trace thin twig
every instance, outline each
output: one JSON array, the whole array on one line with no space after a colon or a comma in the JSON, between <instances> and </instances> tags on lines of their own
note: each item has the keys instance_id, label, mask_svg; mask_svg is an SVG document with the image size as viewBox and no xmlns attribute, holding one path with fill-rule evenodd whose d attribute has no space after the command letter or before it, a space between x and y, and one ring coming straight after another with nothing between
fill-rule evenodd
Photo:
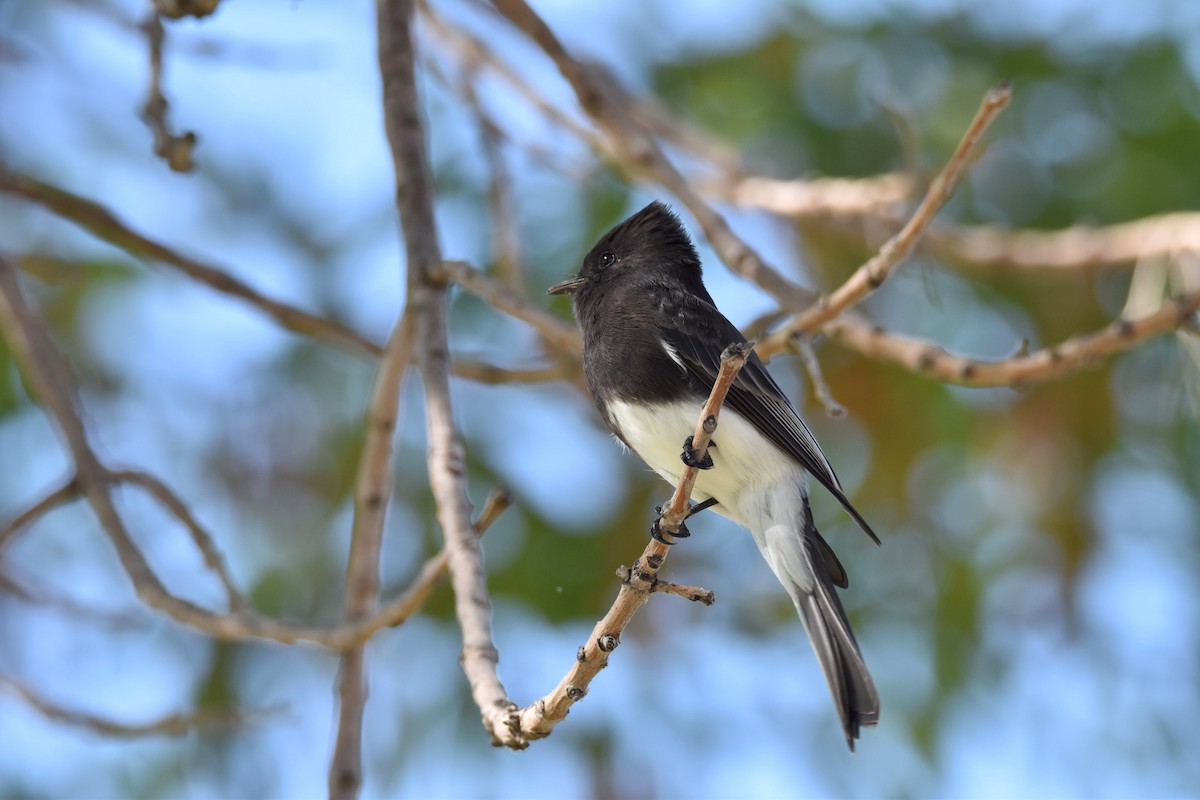
<instances>
[{"instance_id":1,"label":"thin twig","mask_svg":"<svg viewBox=\"0 0 1200 800\"><path fill-rule=\"evenodd\" d=\"M784 181L742 174L731 148L710 138L686 120L675 117L653 98L631 97L610 79L607 86L634 124L647 133L717 169L717 177L699 177L691 182L702 195L768 209L782 205L785 213L800 218L826 218L831 216L861 214L906 200L913 190L911 177L895 174L864 178L816 178ZM498 56L497 50L439 15L427 2L418 5L434 36L461 61L483 63L537 111L621 169L638 169L624 162L619 142L614 142L556 106ZM543 155L526 144L525 149L538 159ZM559 172L570 172L561 164L548 164Z\"/></svg>"},{"instance_id":2,"label":"thin twig","mask_svg":"<svg viewBox=\"0 0 1200 800\"><path fill-rule=\"evenodd\" d=\"M58 507L77 498L80 492L77 480L73 476L63 484L17 515L7 523L0 527L0 555L17 534L43 516Z\"/></svg>"},{"instance_id":3,"label":"thin twig","mask_svg":"<svg viewBox=\"0 0 1200 800\"><path fill-rule=\"evenodd\" d=\"M173 19L179 19L190 16L199 19L209 15L215 12L221 0L154 0L155 6L163 16Z\"/></svg>"},{"instance_id":4,"label":"thin twig","mask_svg":"<svg viewBox=\"0 0 1200 800\"><path fill-rule=\"evenodd\" d=\"M990 125L1011 100L1011 88L1007 83L988 90L975 116L946 165L931 184L920 204L903 228L883 245L877 254L860 267L832 294L823 296L784 327L764 339L764 349L774 352L782 341L789 341L799 333L813 331L860 301L882 284L893 270L910 255L917 241L938 211L950 197L976 144Z\"/></svg>"},{"instance_id":5,"label":"thin twig","mask_svg":"<svg viewBox=\"0 0 1200 800\"><path fill-rule=\"evenodd\" d=\"M423 564L417 575L410 583L403 594L383 608L376 618L380 623L379 628L400 625L420 609L449 569L449 550L444 546L441 551ZM482 536L499 515L513 503L513 497L505 487L498 487L491 492L473 524L477 536Z\"/></svg>"},{"instance_id":6,"label":"thin twig","mask_svg":"<svg viewBox=\"0 0 1200 800\"><path fill-rule=\"evenodd\" d=\"M249 610L250 604L246 597L236 586L223 557L210 535L179 496L174 493L162 480L146 472L129 470L111 472L113 480L138 485L156 498L162 505L184 525L197 548L203 556L206 564L217 576L225 591L230 610L236 613L243 613Z\"/></svg>"},{"instance_id":7,"label":"thin twig","mask_svg":"<svg viewBox=\"0 0 1200 800\"><path fill-rule=\"evenodd\" d=\"M25 302L18 283L15 268L6 260L0 257L0 330L9 344L15 360L24 373L35 394L55 419L74 460L80 492L92 508L113 545L121 562L143 601L184 617L210 617L210 613L167 592L131 538L110 496L111 480L108 471L102 466L89 442L78 407L78 389L68 364L51 340L42 321Z\"/></svg>"},{"instance_id":8,"label":"thin twig","mask_svg":"<svg viewBox=\"0 0 1200 800\"><path fill-rule=\"evenodd\" d=\"M464 73L460 76L459 89L468 107L475 116L480 132L480 142L489 172L487 198L490 216L492 250L495 269L501 280L519 294L526 294L520 251L519 228L514 206L512 181L503 152L504 134L485 107L475 86L480 70L479 60L473 57L464 63Z\"/></svg>"},{"instance_id":9,"label":"thin twig","mask_svg":"<svg viewBox=\"0 0 1200 800\"><path fill-rule=\"evenodd\" d=\"M431 273L439 279L451 281L495 308L531 325L546 342L557 349L569 354L578 355L582 354L582 339L578 329L534 304L527 298L518 294L508 286L465 262L457 261L444 261L437 265Z\"/></svg>"},{"instance_id":10,"label":"thin twig","mask_svg":"<svg viewBox=\"0 0 1200 800\"><path fill-rule=\"evenodd\" d=\"M700 602L708 606L715 604L715 593L702 587L672 583L655 577L650 583L648 591L655 593L673 594L695 602ZM622 581L627 584L634 580L635 574L632 568L623 565L615 572Z\"/></svg>"},{"instance_id":11,"label":"thin twig","mask_svg":"<svg viewBox=\"0 0 1200 800\"><path fill-rule=\"evenodd\" d=\"M228 273L180 253L131 229L102 205L6 168L0 164L0 191L23 197L84 228L97 237L137 258L158 262L175 268L219 292L237 297L256 307L286 329L315 339L358 356L379 356L382 352L382 347L338 322L320 317L264 295Z\"/></svg>"},{"instance_id":12,"label":"thin twig","mask_svg":"<svg viewBox=\"0 0 1200 800\"><path fill-rule=\"evenodd\" d=\"M366 413L364 440L354 484L354 509L350 550L347 563L345 617L350 620L369 617L377 602L383 529L391 486L391 463L402 380L410 361L412 350L412 326L406 314L400 313L377 369ZM357 795L362 779L361 759L363 718L368 690L366 663L366 641L342 652L337 680L338 724L328 777L330 798L351 798Z\"/></svg>"},{"instance_id":13,"label":"thin twig","mask_svg":"<svg viewBox=\"0 0 1200 800\"><path fill-rule=\"evenodd\" d=\"M193 131L186 131L181 135L173 133L167 119L169 105L162 90L163 74L163 51L165 32L159 9L154 7L140 26L147 40L149 52L149 84L148 97L142 112L142 117L154 135L154 152L167 163L172 171L185 173L194 169L193 152L198 139Z\"/></svg>"},{"instance_id":14,"label":"thin twig","mask_svg":"<svg viewBox=\"0 0 1200 800\"><path fill-rule=\"evenodd\" d=\"M710 590L697 586L678 584L658 579L653 585L651 591L679 596L694 602L699 602L707 606L715 604L715 593Z\"/></svg>"},{"instance_id":15,"label":"thin twig","mask_svg":"<svg viewBox=\"0 0 1200 800\"><path fill-rule=\"evenodd\" d=\"M79 620L97 623L114 628L131 629L146 626L147 614L139 607L121 610L97 608L94 601L80 601L51 591L35 583L21 570L21 575L14 574L14 564L6 563L0 573L0 590L23 602L56 611Z\"/></svg>"},{"instance_id":16,"label":"thin twig","mask_svg":"<svg viewBox=\"0 0 1200 800\"><path fill-rule=\"evenodd\" d=\"M833 396L831 388L825 378L818 359L812 345L811 337L806 336L799 336L793 340L793 346L799 355L812 388L813 393L824 409L827 415L834 418L839 418L845 415L845 409Z\"/></svg>"},{"instance_id":17,"label":"thin twig","mask_svg":"<svg viewBox=\"0 0 1200 800\"><path fill-rule=\"evenodd\" d=\"M637 611L656 589L658 574L667 556L669 545L651 537L641 556L628 571L617 597L607 614L597 623L585 644L579 648L574 664L552 692L525 708L503 715L505 724L495 742L514 749L526 748L529 742L549 735L555 725L566 717L572 705L586 695L590 683L607 664L609 655L619 644L622 632ZM704 459L725 396L751 351L752 343L731 344L723 353L719 372L710 395L700 414L692 443L699 459ZM667 535L677 531L687 514L690 496L698 471L695 467L684 467L674 494L660 517L660 530ZM702 595L706 590L687 587Z\"/></svg>"},{"instance_id":18,"label":"thin twig","mask_svg":"<svg viewBox=\"0 0 1200 800\"><path fill-rule=\"evenodd\" d=\"M750 280L788 307L799 307L815 299L813 293L792 282L771 266L746 242L736 234L720 214L715 211L667 157L651 132L636 122L623 101L624 94L610 73L597 64L585 64L573 58L546 23L522 0L494 0L493 5L511 22L530 37L553 61L574 91L581 107L603 133L619 167L632 173L660 183L689 209L710 243L730 269Z\"/></svg>"},{"instance_id":19,"label":"thin twig","mask_svg":"<svg viewBox=\"0 0 1200 800\"><path fill-rule=\"evenodd\" d=\"M1200 305L1200 291L1169 297L1157 311L1136 319L1118 319L1101 330L1072 337L1055 345L999 361L989 361L956 356L929 342L885 333L850 314L844 314L826 325L824 331L831 340L869 357L898 364L918 374L950 383L967 386L1020 386L1057 379L1074 372L1097 366L1107 357L1130 349L1152 337L1193 324Z\"/></svg>"},{"instance_id":20,"label":"thin twig","mask_svg":"<svg viewBox=\"0 0 1200 800\"><path fill-rule=\"evenodd\" d=\"M6 687L47 718L79 727L110 738L133 738L156 735L179 736L195 732L206 732L223 731L239 727L246 723L247 718L244 713L234 710L211 710L188 714L172 714L156 720L140 723L119 722L100 716L68 708L47 699L20 681L9 676L0 675L0 687Z\"/></svg>"},{"instance_id":21,"label":"thin twig","mask_svg":"<svg viewBox=\"0 0 1200 800\"><path fill-rule=\"evenodd\" d=\"M171 593L161 582L132 538L110 495L117 479L100 461L90 444L78 405L77 382L66 360L50 339L44 322L27 304L20 289L15 268L0 255L0 331L33 392L57 424L74 462L79 494L88 502L114 549L125 572L142 602L183 624L222 640L262 638L284 643L308 640L339 651L355 645L392 622L382 615L334 626L297 625L248 613L217 614Z\"/></svg>"},{"instance_id":22,"label":"thin twig","mask_svg":"<svg viewBox=\"0 0 1200 800\"><path fill-rule=\"evenodd\" d=\"M608 149L602 138L592 129L549 102L544 93L540 92L505 62L497 57L495 49L468 31L451 23L441 15L427 2L421 1L419 5L422 17L434 37L457 54L459 60L465 62L486 63L491 70L531 106L552 122L588 144L599 153L607 153Z\"/></svg>"},{"instance_id":23,"label":"thin twig","mask_svg":"<svg viewBox=\"0 0 1200 800\"><path fill-rule=\"evenodd\" d=\"M512 383L527 384L552 382L562 380L572 380L580 374L577 361L574 365L562 363L542 367L526 368L515 368L503 367L486 362L456 358L452 366L453 374L457 377L485 384L508 384Z\"/></svg>"}]
</instances>

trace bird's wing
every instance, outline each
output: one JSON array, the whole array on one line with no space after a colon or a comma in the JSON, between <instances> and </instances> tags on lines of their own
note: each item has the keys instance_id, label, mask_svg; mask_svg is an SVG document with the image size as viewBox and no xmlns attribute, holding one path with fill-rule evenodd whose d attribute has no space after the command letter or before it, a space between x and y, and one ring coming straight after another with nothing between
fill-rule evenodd
<instances>
[{"instance_id":1,"label":"bird's wing","mask_svg":"<svg viewBox=\"0 0 1200 800\"><path fill-rule=\"evenodd\" d=\"M812 434L756 354L752 353L730 389L725 403L753 424L755 428L783 451L798 461L805 470L834 495L865 532L878 544L879 539L865 520L851 504L826 457ZM739 330L712 305L687 292L669 292L663 300L659 331L663 343L684 368L707 386L712 387L719 370L721 353L730 343L746 341Z\"/></svg>"}]
</instances>

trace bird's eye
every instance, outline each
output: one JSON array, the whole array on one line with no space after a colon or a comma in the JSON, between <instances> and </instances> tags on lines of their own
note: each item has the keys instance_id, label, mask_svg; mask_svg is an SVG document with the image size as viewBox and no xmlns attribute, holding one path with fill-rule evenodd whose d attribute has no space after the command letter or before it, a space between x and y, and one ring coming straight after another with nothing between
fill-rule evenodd
<instances>
[{"instance_id":1,"label":"bird's eye","mask_svg":"<svg viewBox=\"0 0 1200 800\"><path fill-rule=\"evenodd\" d=\"M600 255L599 261L600 267L607 267L612 265L616 260L616 256L611 252L606 251Z\"/></svg>"}]
</instances>

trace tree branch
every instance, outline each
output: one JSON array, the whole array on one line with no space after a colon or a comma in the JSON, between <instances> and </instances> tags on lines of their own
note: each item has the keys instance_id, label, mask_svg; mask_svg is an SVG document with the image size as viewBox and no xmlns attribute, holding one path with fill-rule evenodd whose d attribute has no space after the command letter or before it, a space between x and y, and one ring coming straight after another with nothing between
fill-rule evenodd
<instances>
[{"instance_id":1,"label":"tree branch","mask_svg":"<svg viewBox=\"0 0 1200 800\"><path fill-rule=\"evenodd\" d=\"M147 40L149 52L149 84L148 97L142 112L142 117L154 135L154 152L167 163L171 170L182 173L190 172L194 167L192 156L197 140L196 134L192 131L186 131L181 135L173 134L167 119L169 105L162 90L164 28L158 7L154 4L140 28Z\"/></svg>"},{"instance_id":2,"label":"tree branch","mask_svg":"<svg viewBox=\"0 0 1200 800\"><path fill-rule=\"evenodd\" d=\"M422 607L440 580L448 572L450 553L446 546L439 553L427 560L402 595L382 609L373 621L379 623L371 632L389 626L397 626L405 621ZM476 535L482 536L499 515L512 504L513 498L506 488L499 487L490 493L473 525Z\"/></svg>"},{"instance_id":3,"label":"tree branch","mask_svg":"<svg viewBox=\"0 0 1200 800\"><path fill-rule=\"evenodd\" d=\"M554 364L542 367L524 368L509 368L481 361L456 358L452 366L453 374L458 377L484 384L499 384L522 383L526 384L545 383L563 380L568 381L578 379L580 373L578 362L573 364L565 363Z\"/></svg>"},{"instance_id":4,"label":"tree branch","mask_svg":"<svg viewBox=\"0 0 1200 800\"><path fill-rule=\"evenodd\" d=\"M409 363L412 347L412 327L405 313L400 313L377 370L366 414L364 440L354 486L354 509L350 550L347 563L345 618L351 620L369 616L377 602L382 536L391 486L391 463L402 379ZM366 667L366 641L342 652L338 678L338 726L328 777L330 798L352 798L357 796L362 780L361 750L363 717L368 690Z\"/></svg>"},{"instance_id":5,"label":"tree branch","mask_svg":"<svg viewBox=\"0 0 1200 800\"><path fill-rule=\"evenodd\" d=\"M266 296L226 272L184 255L129 228L110 211L99 204L0 166L0 190L25 198L82 227L99 238L137 258L154 261L173 267L219 292L237 297L256 307L286 329L315 339L358 356L378 356L383 352L380 346L338 322L322 318Z\"/></svg>"},{"instance_id":6,"label":"tree branch","mask_svg":"<svg viewBox=\"0 0 1200 800\"><path fill-rule=\"evenodd\" d=\"M949 262L979 269L1016 270L1036 272L1074 272L1091 269L1114 269L1149 259L1169 257L1181 252L1200 252L1200 212L1172 212L1105 226L1076 225L1057 230L1007 229L991 226L935 224L924 233L916 249ZM859 211L848 210L844 216L831 216L820 220L821 231L830 231L862 240L867 247L879 247L884 237L875 231L898 230L904 222L891 209L877 208ZM865 219L878 224L864 227ZM785 207L777 209L779 213L789 214Z\"/></svg>"},{"instance_id":7,"label":"tree branch","mask_svg":"<svg viewBox=\"0 0 1200 800\"><path fill-rule=\"evenodd\" d=\"M948 162L930 186L920 204L904 227L884 244L876 255L855 271L847 281L832 294L823 296L782 328L765 338L763 350L774 351L780 348L780 342L788 341L798 333L815 330L867 296L884 282L894 268L910 255L919 237L928 226L937 212L950 197L973 149L991 123L1011 100L1011 89L1006 83L987 91L974 118Z\"/></svg>"},{"instance_id":8,"label":"tree branch","mask_svg":"<svg viewBox=\"0 0 1200 800\"><path fill-rule=\"evenodd\" d=\"M1150 259L1168 257L1184 251L1200 252L1200 212L1175 212L1099 227L1079 225L1055 231L1033 230L1004 230L988 226L951 226L930 229L925 243L930 251L950 260L981 267L1004 269L1076 271L1091 268L1111 268Z\"/></svg>"},{"instance_id":9,"label":"tree branch","mask_svg":"<svg viewBox=\"0 0 1200 800\"><path fill-rule=\"evenodd\" d=\"M554 62L575 93L580 106L606 136L608 146L616 156L618 166L637 176L641 176L662 184L688 208L712 245L730 269L750 280L788 307L798 307L812 301L814 294L792 282L771 266L729 227L724 218L713 209L669 160L651 133L636 122L634 116L628 111L624 93L610 74L598 65L582 63L573 58L544 21L522 0L494 0L495 7L517 27L528 35Z\"/></svg>"},{"instance_id":10,"label":"tree branch","mask_svg":"<svg viewBox=\"0 0 1200 800\"><path fill-rule=\"evenodd\" d=\"M261 638L284 643L309 641L342 651L366 639L379 629L403 621L406 609L389 606L370 618L331 626L297 625L249 613L217 614L171 594L161 583L130 536L109 492L119 479L101 463L90 445L78 407L76 382L64 357L52 343L43 323L24 301L14 269L7 260L0 256L0 330L35 395L56 422L75 464L78 493L88 502L113 547L124 570L142 601L177 621L222 640Z\"/></svg>"},{"instance_id":11,"label":"tree branch","mask_svg":"<svg viewBox=\"0 0 1200 800\"><path fill-rule=\"evenodd\" d=\"M574 664L552 692L525 708L511 711L495 742L514 749L524 749L530 741L548 736L555 725L567 716L572 705L585 696L592 680L607 665L609 654L619 645L622 632L637 611L654 591L687 592L688 596L706 603L711 601L711 593L697 587L683 587L660 583L657 576L667 556L669 545L652 537L633 567L621 571L623 582L617 597L607 614L597 623L585 644L579 648ZM752 343L731 344L722 355L720 370L709 397L701 411L692 443L700 460L705 457L726 394L751 352ZM684 468L674 494L660 517L660 530L668 536L678 531L688 512L690 496L698 471L695 467Z\"/></svg>"},{"instance_id":12,"label":"tree branch","mask_svg":"<svg viewBox=\"0 0 1200 800\"><path fill-rule=\"evenodd\" d=\"M699 182L700 191L743 207L758 208L779 215L799 220L813 220L825 225L830 218L845 217L859 219L867 215L881 214L886 209L906 201L913 192L914 182L910 176L899 173L890 173L868 178L845 178L829 177L800 180L781 180L757 176L747 176L734 180L718 179Z\"/></svg>"},{"instance_id":13,"label":"tree branch","mask_svg":"<svg viewBox=\"0 0 1200 800\"><path fill-rule=\"evenodd\" d=\"M14 537L24 529L46 514L58 507L77 498L81 492L76 480L74 476L25 510L21 512L0 528L0 555Z\"/></svg>"},{"instance_id":14,"label":"tree branch","mask_svg":"<svg viewBox=\"0 0 1200 800\"><path fill-rule=\"evenodd\" d=\"M428 463L431 486L449 557L456 613L463 635L462 665L486 728L495 736L497 723L512 706L495 670L498 657L491 635L490 602L480 546L471 524L464 446L454 422L449 385L449 362L446 319L446 287L438 272L441 262L433 204L433 183L426 153L425 135L415 75L415 55L412 34L412 3L408 0L377 0L380 69L382 77L385 125L397 178L397 203L404 235L408 270L407 313L412 315L415 328L417 360L425 390L429 444Z\"/></svg>"},{"instance_id":15,"label":"tree branch","mask_svg":"<svg viewBox=\"0 0 1200 800\"><path fill-rule=\"evenodd\" d=\"M236 613L246 613L250 608L249 602L236 586L228 570L224 558L216 546L211 536L198 521L184 502L163 481L148 473L131 470L123 470L110 473L111 479L115 481L129 483L139 486L156 498L162 505L184 525L197 548L201 552L206 564L217 576L225 591L230 610Z\"/></svg>"},{"instance_id":16,"label":"tree branch","mask_svg":"<svg viewBox=\"0 0 1200 800\"><path fill-rule=\"evenodd\" d=\"M154 721L139 723L118 722L96 715L64 707L47 699L23 683L12 677L0 675L0 687L6 687L47 718L82 728L110 738L133 738L154 735L179 736L195 732L209 733L239 727L247 721L245 715L235 710L203 711L193 714L173 714Z\"/></svg>"},{"instance_id":17,"label":"tree branch","mask_svg":"<svg viewBox=\"0 0 1200 800\"><path fill-rule=\"evenodd\" d=\"M564 352L577 356L582 354L582 339L578 329L534 304L526 297L517 293L508 286L467 263L459 261L442 261L430 268L431 278L441 281L450 281L483 300L489 305L531 325L548 344Z\"/></svg>"},{"instance_id":18,"label":"tree branch","mask_svg":"<svg viewBox=\"0 0 1200 800\"><path fill-rule=\"evenodd\" d=\"M887 334L846 313L826 325L825 332L831 340L869 357L898 364L917 374L955 384L969 386L1019 386L1056 379L1077 371L1097 366L1105 357L1128 350L1150 338L1195 323L1195 315L1200 306L1200 291L1169 297L1157 311L1136 319L1118 319L1100 331L1072 337L1056 345L1001 361L987 361L956 356L929 342Z\"/></svg>"}]
</instances>

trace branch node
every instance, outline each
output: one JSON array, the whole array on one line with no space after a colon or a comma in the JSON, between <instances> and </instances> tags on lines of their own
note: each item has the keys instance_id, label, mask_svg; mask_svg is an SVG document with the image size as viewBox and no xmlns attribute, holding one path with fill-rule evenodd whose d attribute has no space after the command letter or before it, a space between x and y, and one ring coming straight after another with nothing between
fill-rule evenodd
<instances>
[{"instance_id":1,"label":"branch node","mask_svg":"<svg viewBox=\"0 0 1200 800\"><path fill-rule=\"evenodd\" d=\"M620 643L619 637L610 634L606 634L597 638L596 642L598 647L602 652L606 653L613 652Z\"/></svg>"}]
</instances>

